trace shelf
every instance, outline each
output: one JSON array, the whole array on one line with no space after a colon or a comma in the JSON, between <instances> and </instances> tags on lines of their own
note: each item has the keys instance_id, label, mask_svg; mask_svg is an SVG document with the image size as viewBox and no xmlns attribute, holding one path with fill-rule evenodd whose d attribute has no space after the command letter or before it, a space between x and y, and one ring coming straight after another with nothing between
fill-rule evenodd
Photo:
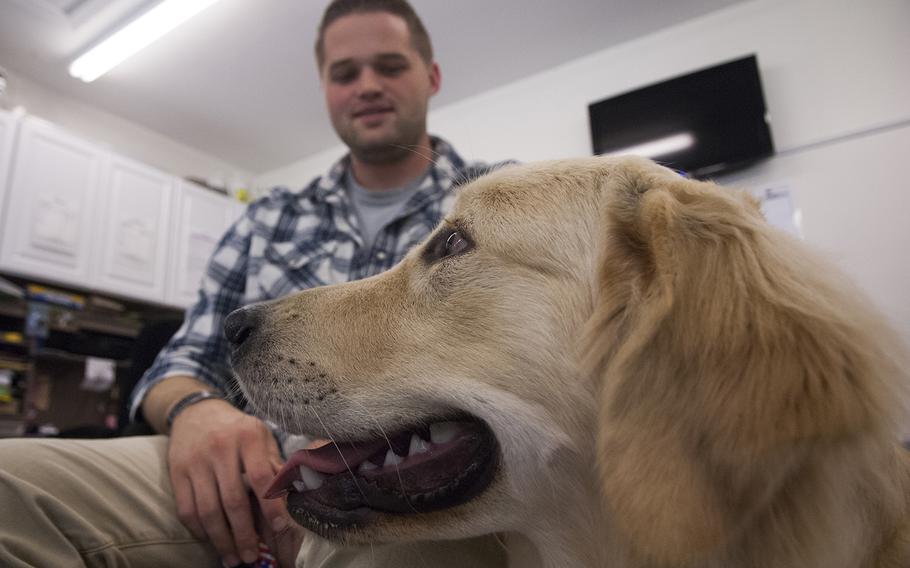
<instances>
[{"instance_id":1,"label":"shelf","mask_svg":"<svg viewBox=\"0 0 910 568\"><path fill-rule=\"evenodd\" d=\"M0 367L11 368L14 372L16 402L6 406L0 417L0 437L23 436L41 426L53 425L63 431L84 426L101 426L112 414L117 415L123 402L120 381L129 376L133 364L131 358L142 328L170 318L179 319L181 311L167 309L155 304L113 299L87 291L72 291L87 297L84 309L71 309L51 303L0 295L0 331L18 331L24 335L27 321L32 315L32 303L47 306L46 322L49 333L44 339L24 337L24 345L0 343ZM84 388L86 361L91 355L111 360L116 367L115 381L105 392ZM29 281L10 275L10 280L23 287ZM64 294L70 291L54 286Z\"/></svg>"},{"instance_id":2,"label":"shelf","mask_svg":"<svg viewBox=\"0 0 910 568\"><path fill-rule=\"evenodd\" d=\"M27 350L28 347L27 344L23 343L9 341L3 340L5 339L0 338L0 347L8 348L12 348L20 350Z\"/></svg>"},{"instance_id":3,"label":"shelf","mask_svg":"<svg viewBox=\"0 0 910 568\"><path fill-rule=\"evenodd\" d=\"M25 304L23 300L15 299L11 299L7 300L3 298L0 298L0 316L24 319L27 312Z\"/></svg>"},{"instance_id":4,"label":"shelf","mask_svg":"<svg viewBox=\"0 0 910 568\"><path fill-rule=\"evenodd\" d=\"M73 362L84 362L89 356L51 348L40 348L34 353L33 357L37 359L54 359ZM126 360L113 360L118 367L125 367L130 365L130 361Z\"/></svg>"},{"instance_id":5,"label":"shelf","mask_svg":"<svg viewBox=\"0 0 910 568\"><path fill-rule=\"evenodd\" d=\"M114 317L116 321L112 320L110 315L95 313L74 311L74 325L77 329L131 338L137 337L142 326L141 322ZM20 301L6 302L0 301L0 316L25 319L27 315L27 308L24 302ZM70 332L74 330L51 325L51 329L58 331Z\"/></svg>"},{"instance_id":6,"label":"shelf","mask_svg":"<svg viewBox=\"0 0 910 568\"><path fill-rule=\"evenodd\" d=\"M85 330L132 338L137 338L142 324L137 321L111 321L104 319L104 316L99 316L94 314L82 313L77 313L76 320L76 325L80 328Z\"/></svg>"},{"instance_id":7,"label":"shelf","mask_svg":"<svg viewBox=\"0 0 910 568\"><path fill-rule=\"evenodd\" d=\"M14 371L19 371L23 372L28 370L28 358L25 354L17 356L5 353L0 353L0 369L11 369Z\"/></svg>"}]
</instances>

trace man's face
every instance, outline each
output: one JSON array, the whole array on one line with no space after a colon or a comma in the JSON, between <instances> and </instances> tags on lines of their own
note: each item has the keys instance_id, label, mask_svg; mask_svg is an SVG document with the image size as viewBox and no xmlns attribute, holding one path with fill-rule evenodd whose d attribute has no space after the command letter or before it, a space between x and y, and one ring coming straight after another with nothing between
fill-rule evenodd
<instances>
[{"instance_id":1,"label":"man's face","mask_svg":"<svg viewBox=\"0 0 910 568\"><path fill-rule=\"evenodd\" d=\"M369 163L384 163L398 160L411 150L405 149L420 143L426 131L426 117L429 98L438 91L441 82L437 64L428 65L412 45L408 28L404 20L392 14L376 12L344 16L329 25L324 34L324 62L320 72L330 117L336 132L357 158Z\"/></svg>"}]
</instances>

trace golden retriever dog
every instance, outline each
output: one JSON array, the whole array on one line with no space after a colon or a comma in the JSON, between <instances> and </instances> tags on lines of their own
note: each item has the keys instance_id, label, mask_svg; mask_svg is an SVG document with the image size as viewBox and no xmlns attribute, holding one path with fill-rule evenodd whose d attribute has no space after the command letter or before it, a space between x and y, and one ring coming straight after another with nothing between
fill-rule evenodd
<instances>
[{"instance_id":1,"label":"golden retriever dog","mask_svg":"<svg viewBox=\"0 0 910 568\"><path fill-rule=\"evenodd\" d=\"M451 539L496 533L535 551L544 567L679 568L907 568L910 564L910 459L897 442L907 377L900 343L858 293L798 241L769 226L748 194L682 177L645 159L590 158L507 167L463 187L453 210L430 237L392 270L365 280L315 289L234 312L225 323L241 387L257 410L289 431L331 438L332 444L292 454L270 493L285 495L296 522L332 541L351 544Z\"/></svg>"}]
</instances>

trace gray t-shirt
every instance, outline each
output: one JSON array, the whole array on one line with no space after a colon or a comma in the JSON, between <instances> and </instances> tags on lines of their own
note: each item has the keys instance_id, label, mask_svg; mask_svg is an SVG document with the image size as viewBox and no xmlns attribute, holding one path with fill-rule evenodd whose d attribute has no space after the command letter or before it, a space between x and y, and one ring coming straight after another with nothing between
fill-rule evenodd
<instances>
[{"instance_id":1,"label":"gray t-shirt","mask_svg":"<svg viewBox=\"0 0 910 568\"><path fill-rule=\"evenodd\" d=\"M366 189L355 180L350 170L345 174L343 183L353 205L360 227L365 249L371 248L376 236L382 228L395 219L402 211L406 203L418 190L430 169L425 173L403 187L379 191Z\"/></svg>"}]
</instances>

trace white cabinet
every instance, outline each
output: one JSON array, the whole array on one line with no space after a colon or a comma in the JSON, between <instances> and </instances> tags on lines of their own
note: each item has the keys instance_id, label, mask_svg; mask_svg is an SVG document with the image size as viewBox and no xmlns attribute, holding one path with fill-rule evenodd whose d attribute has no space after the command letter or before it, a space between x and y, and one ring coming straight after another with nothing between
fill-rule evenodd
<instances>
[{"instance_id":1,"label":"white cabinet","mask_svg":"<svg viewBox=\"0 0 910 568\"><path fill-rule=\"evenodd\" d=\"M14 140L20 117L20 113L14 112L10 112L0 109L0 224L2 222L6 208L6 203L7 187L11 180L11 171Z\"/></svg>"},{"instance_id":2,"label":"white cabinet","mask_svg":"<svg viewBox=\"0 0 910 568\"><path fill-rule=\"evenodd\" d=\"M211 253L230 224L242 214L245 206L234 200L103 149L36 117L0 111L0 271L143 301L185 307L195 301L198 287Z\"/></svg>"},{"instance_id":3,"label":"white cabinet","mask_svg":"<svg viewBox=\"0 0 910 568\"><path fill-rule=\"evenodd\" d=\"M26 117L22 122L15 155L12 178L6 203L7 211L0 244L0 268L44 280L52 280L84 286L90 281L91 251L95 236L93 223L96 214L98 189L106 152L40 119Z\"/></svg>"},{"instance_id":4,"label":"white cabinet","mask_svg":"<svg viewBox=\"0 0 910 568\"><path fill-rule=\"evenodd\" d=\"M228 197L219 195L190 182L180 181L172 233L174 238L172 249L167 298L169 304L185 307L195 302L200 283L210 257L220 239L232 222L239 217L243 210L242 204Z\"/></svg>"},{"instance_id":5,"label":"white cabinet","mask_svg":"<svg viewBox=\"0 0 910 568\"><path fill-rule=\"evenodd\" d=\"M100 192L99 220L95 237L92 287L117 295L138 298L146 301L165 302L166 278L169 248L171 207L177 179L142 164L119 156L111 156Z\"/></svg>"}]
</instances>

